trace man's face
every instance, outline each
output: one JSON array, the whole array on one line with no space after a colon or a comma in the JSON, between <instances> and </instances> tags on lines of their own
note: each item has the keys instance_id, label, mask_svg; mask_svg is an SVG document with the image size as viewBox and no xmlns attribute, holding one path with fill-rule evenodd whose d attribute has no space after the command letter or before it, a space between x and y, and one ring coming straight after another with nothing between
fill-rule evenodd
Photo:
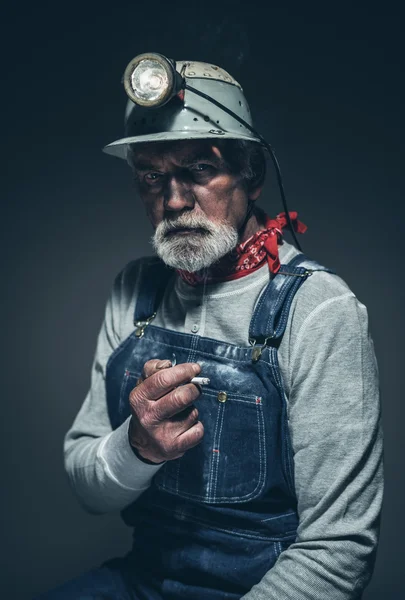
<instances>
[{"instance_id":1,"label":"man's face","mask_svg":"<svg viewBox=\"0 0 405 600\"><path fill-rule=\"evenodd\" d=\"M211 140L188 140L186 141L143 144L135 147L135 153L133 163L140 197L146 208L147 214L155 230L152 242L158 255L170 266L191 271L196 271L209 266L233 249L239 241L238 231L244 221L247 209L248 195L242 180L228 168L221 152Z\"/></svg>"}]
</instances>

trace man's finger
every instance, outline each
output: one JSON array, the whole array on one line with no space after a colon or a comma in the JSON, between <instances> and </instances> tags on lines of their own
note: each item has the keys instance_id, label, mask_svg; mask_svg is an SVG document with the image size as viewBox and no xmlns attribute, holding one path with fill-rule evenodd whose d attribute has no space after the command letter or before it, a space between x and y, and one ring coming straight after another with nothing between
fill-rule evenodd
<instances>
[{"instance_id":1,"label":"man's finger","mask_svg":"<svg viewBox=\"0 0 405 600\"><path fill-rule=\"evenodd\" d=\"M151 359L145 363L143 369L142 376L143 381L158 371L162 369L171 367L171 360Z\"/></svg>"},{"instance_id":2,"label":"man's finger","mask_svg":"<svg viewBox=\"0 0 405 600\"><path fill-rule=\"evenodd\" d=\"M200 420L195 423L195 424L183 433L177 438L176 448L178 451L183 453L200 443L204 435L204 427Z\"/></svg>"},{"instance_id":3,"label":"man's finger","mask_svg":"<svg viewBox=\"0 0 405 600\"><path fill-rule=\"evenodd\" d=\"M158 421L163 421L178 416L181 421L181 413L190 407L193 403L201 394L201 390L193 384L189 383L175 388L172 392L157 400L153 408L154 415Z\"/></svg>"},{"instance_id":4,"label":"man's finger","mask_svg":"<svg viewBox=\"0 0 405 600\"><path fill-rule=\"evenodd\" d=\"M140 385L143 381L156 372L161 369L170 367L172 363L168 360L155 359L151 359L145 363L142 372L141 376L137 379L136 383L136 387Z\"/></svg>"},{"instance_id":5,"label":"man's finger","mask_svg":"<svg viewBox=\"0 0 405 600\"><path fill-rule=\"evenodd\" d=\"M172 367L159 370L145 380L142 385L135 389L137 397L142 400L157 400L161 398L177 387L187 383L201 371L201 367L195 363L183 363Z\"/></svg>"}]
</instances>

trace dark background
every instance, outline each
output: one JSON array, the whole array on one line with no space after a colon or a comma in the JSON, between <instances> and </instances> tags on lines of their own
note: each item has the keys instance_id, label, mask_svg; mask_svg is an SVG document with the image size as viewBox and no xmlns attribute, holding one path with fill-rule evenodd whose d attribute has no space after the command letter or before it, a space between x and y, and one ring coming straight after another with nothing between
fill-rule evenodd
<instances>
[{"instance_id":1,"label":"dark background","mask_svg":"<svg viewBox=\"0 0 405 600\"><path fill-rule=\"evenodd\" d=\"M225 4L108 2L75 3L16 2L2 10L1 98L2 206L1 228L3 289L1 294L2 450L2 598L26 599L130 548L130 535L117 515L91 516L82 511L70 491L63 471L62 441L86 394L96 338L113 278L126 262L151 251L148 240L152 231L134 197L130 173L124 162L101 153L102 145L122 136L126 97L120 81L127 62L140 52L157 51L177 59L210 61L226 68L242 83L259 130L275 148L282 167L290 210L296 210L309 229L300 240L306 253L337 270L368 309L380 369L385 435L386 489L381 538L374 577L365 594L365 600L398 599L403 594L404 480L402 375L404 367L403 332L404 291L402 257L404 240L403 111L404 106L402 29L399 3L370 3L278 4L253 2ZM272 170L261 204L272 217L282 210Z\"/></svg>"}]
</instances>

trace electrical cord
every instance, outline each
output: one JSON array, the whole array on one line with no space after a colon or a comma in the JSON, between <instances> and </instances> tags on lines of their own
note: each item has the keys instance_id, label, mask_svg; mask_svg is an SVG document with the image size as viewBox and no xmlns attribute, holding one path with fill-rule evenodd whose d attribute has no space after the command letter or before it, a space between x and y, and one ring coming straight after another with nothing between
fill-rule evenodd
<instances>
[{"instance_id":1,"label":"electrical cord","mask_svg":"<svg viewBox=\"0 0 405 600\"><path fill-rule=\"evenodd\" d=\"M223 110L252 132L260 141L267 150L272 160L275 169L282 202L286 215L288 226L298 249L302 252L302 248L297 238L290 218L286 200L280 167L274 151L268 142L251 126L234 112L207 94L190 86L185 84L184 88L204 98Z\"/></svg>"}]
</instances>

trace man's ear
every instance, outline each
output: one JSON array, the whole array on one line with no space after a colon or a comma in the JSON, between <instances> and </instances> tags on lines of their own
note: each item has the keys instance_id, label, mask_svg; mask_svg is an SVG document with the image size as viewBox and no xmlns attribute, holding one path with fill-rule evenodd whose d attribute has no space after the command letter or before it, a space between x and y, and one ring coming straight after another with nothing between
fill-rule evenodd
<instances>
[{"instance_id":1,"label":"man's ear","mask_svg":"<svg viewBox=\"0 0 405 600\"><path fill-rule=\"evenodd\" d=\"M257 186L259 187L254 187L248 192L248 196L250 201L256 201L259 197L261 193L262 189L263 186Z\"/></svg>"}]
</instances>

